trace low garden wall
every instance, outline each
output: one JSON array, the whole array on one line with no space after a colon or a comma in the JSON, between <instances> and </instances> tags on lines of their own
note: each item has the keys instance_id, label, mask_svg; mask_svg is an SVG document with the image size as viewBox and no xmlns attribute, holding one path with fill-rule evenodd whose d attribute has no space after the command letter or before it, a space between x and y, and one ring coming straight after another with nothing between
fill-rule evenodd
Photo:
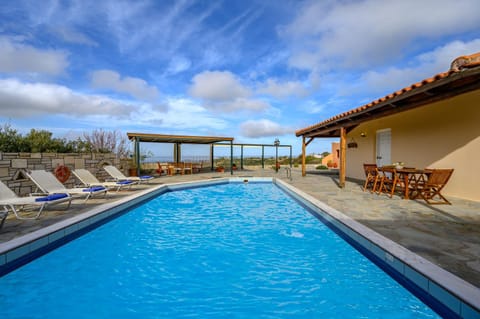
<instances>
[{"instance_id":1,"label":"low garden wall","mask_svg":"<svg viewBox=\"0 0 480 319\"><path fill-rule=\"evenodd\" d=\"M110 176L101 168L105 165L114 165L126 172L126 160L121 160L111 153L96 153L74 154L50 153L6 153L0 152L0 180L18 194L22 196L37 191L35 184L23 173L27 170L46 170L54 173L55 168L62 165L67 166L70 170L83 168L87 169L95 175L101 182ZM81 184L72 173L69 179L63 184L68 188Z\"/></svg>"}]
</instances>

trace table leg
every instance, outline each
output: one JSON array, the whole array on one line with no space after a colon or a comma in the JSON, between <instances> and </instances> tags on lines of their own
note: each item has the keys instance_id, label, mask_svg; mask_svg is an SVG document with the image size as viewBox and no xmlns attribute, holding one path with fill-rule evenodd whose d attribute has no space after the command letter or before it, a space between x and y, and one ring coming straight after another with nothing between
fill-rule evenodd
<instances>
[{"instance_id":1,"label":"table leg","mask_svg":"<svg viewBox=\"0 0 480 319\"><path fill-rule=\"evenodd\" d=\"M404 178L404 184L405 190L404 195L404 199L409 199L409 181L408 174L403 174Z\"/></svg>"}]
</instances>

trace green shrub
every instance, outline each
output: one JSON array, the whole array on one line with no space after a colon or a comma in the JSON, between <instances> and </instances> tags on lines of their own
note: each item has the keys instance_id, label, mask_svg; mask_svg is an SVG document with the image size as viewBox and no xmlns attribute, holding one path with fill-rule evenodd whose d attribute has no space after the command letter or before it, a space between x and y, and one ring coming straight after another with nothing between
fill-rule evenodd
<instances>
[{"instance_id":1,"label":"green shrub","mask_svg":"<svg viewBox=\"0 0 480 319\"><path fill-rule=\"evenodd\" d=\"M315 168L318 170L324 170L328 169L328 167L324 165L319 165Z\"/></svg>"}]
</instances>

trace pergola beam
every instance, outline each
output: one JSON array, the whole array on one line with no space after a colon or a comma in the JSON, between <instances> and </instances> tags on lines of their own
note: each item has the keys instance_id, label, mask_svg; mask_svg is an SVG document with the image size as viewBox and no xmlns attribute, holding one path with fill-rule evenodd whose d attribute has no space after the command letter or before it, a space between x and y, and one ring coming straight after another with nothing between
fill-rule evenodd
<instances>
[{"instance_id":1,"label":"pergola beam","mask_svg":"<svg viewBox=\"0 0 480 319\"><path fill-rule=\"evenodd\" d=\"M342 127L340 130L340 153L339 182L339 186L342 188L346 187L345 186L346 172L346 137L347 131L346 133L346 128Z\"/></svg>"}]
</instances>

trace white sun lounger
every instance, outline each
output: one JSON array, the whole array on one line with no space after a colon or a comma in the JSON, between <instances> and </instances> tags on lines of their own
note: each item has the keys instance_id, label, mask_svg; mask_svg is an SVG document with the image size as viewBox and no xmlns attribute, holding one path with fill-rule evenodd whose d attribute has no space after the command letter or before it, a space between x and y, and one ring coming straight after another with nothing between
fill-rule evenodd
<instances>
[{"instance_id":1,"label":"white sun lounger","mask_svg":"<svg viewBox=\"0 0 480 319\"><path fill-rule=\"evenodd\" d=\"M71 195L86 195L85 202L92 196L99 194L103 194L106 196L108 189L102 186L98 186L83 188L79 187L75 188L67 188L61 183L60 183L52 173L42 170L35 170L28 172L27 170L26 174L36 185L40 191L46 194L63 193L67 193Z\"/></svg>"},{"instance_id":2,"label":"white sun lounger","mask_svg":"<svg viewBox=\"0 0 480 319\"><path fill-rule=\"evenodd\" d=\"M75 176L79 179L81 183L85 185L86 187L101 186L108 188L116 188L117 193L121 189L125 187L129 188L137 182L128 180L122 181L112 181L100 182L91 172L86 169L76 169L72 171Z\"/></svg>"},{"instance_id":3,"label":"white sun lounger","mask_svg":"<svg viewBox=\"0 0 480 319\"><path fill-rule=\"evenodd\" d=\"M38 196L19 197L8 187L4 183L0 181L0 206L3 207L4 211L0 213L0 229L3 224L4 220L7 216L10 209L18 219L37 219L40 215L45 207L51 204L55 204L68 201L67 209L69 209L72 198L67 192ZM34 217L29 217L21 216L18 208L22 209L26 206L31 207L38 207L39 209L37 213Z\"/></svg>"},{"instance_id":4,"label":"white sun lounger","mask_svg":"<svg viewBox=\"0 0 480 319\"><path fill-rule=\"evenodd\" d=\"M123 181L127 180L134 181L140 183L144 181L148 181L154 178L155 177L149 176L141 176L139 177L135 176L127 177L119 170L114 166L110 165L106 165L108 166L104 166L105 171L116 181Z\"/></svg>"}]
</instances>

